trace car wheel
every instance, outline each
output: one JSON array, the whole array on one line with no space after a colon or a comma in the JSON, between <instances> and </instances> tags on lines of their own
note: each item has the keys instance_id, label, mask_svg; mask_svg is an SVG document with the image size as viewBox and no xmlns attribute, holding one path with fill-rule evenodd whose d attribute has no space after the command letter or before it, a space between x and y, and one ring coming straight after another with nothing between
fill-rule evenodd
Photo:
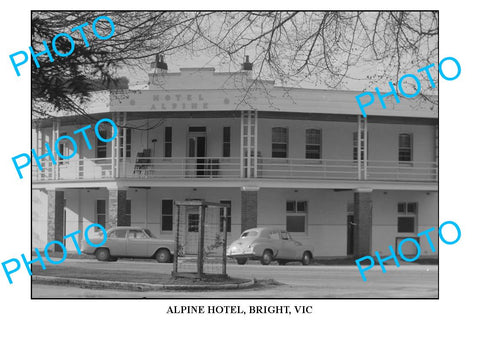
<instances>
[{"instance_id":1,"label":"car wheel","mask_svg":"<svg viewBox=\"0 0 480 340\"><path fill-rule=\"evenodd\" d=\"M106 248L99 248L101 249L97 249L96 253L95 251L95 255L97 259L97 260L102 261L108 261L110 258L110 253L108 249Z\"/></svg>"},{"instance_id":2,"label":"car wheel","mask_svg":"<svg viewBox=\"0 0 480 340\"><path fill-rule=\"evenodd\" d=\"M283 260L278 260L278 264L281 265L286 265L287 261Z\"/></svg>"},{"instance_id":3,"label":"car wheel","mask_svg":"<svg viewBox=\"0 0 480 340\"><path fill-rule=\"evenodd\" d=\"M311 263L312 257L310 253L311 252L304 252L303 256L302 257L302 264L305 265L309 265Z\"/></svg>"},{"instance_id":4,"label":"car wheel","mask_svg":"<svg viewBox=\"0 0 480 340\"><path fill-rule=\"evenodd\" d=\"M236 260L238 265L244 265L246 264L248 259L246 258L237 258Z\"/></svg>"},{"instance_id":5,"label":"car wheel","mask_svg":"<svg viewBox=\"0 0 480 340\"><path fill-rule=\"evenodd\" d=\"M264 265L268 265L272 262L273 258L273 255L271 251L269 250L265 250L262 256L261 260L261 264Z\"/></svg>"},{"instance_id":6,"label":"car wheel","mask_svg":"<svg viewBox=\"0 0 480 340\"><path fill-rule=\"evenodd\" d=\"M165 249L161 249L157 251L155 255L156 260L160 263L166 263L170 261L171 254L170 254L169 250Z\"/></svg>"}]
</instances>

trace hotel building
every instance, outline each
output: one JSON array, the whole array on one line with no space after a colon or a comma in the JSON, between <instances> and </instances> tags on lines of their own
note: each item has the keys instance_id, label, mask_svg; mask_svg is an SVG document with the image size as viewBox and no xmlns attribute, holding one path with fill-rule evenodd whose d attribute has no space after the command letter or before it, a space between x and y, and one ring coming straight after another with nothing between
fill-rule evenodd
<instances>
[{"instance_id":1,"label":"hotel building","mask_svg":"<svg viewBox=\"0 0 480 340\"><path fill-rule=\"evenodd\" d=\"M108 228L129 225L147 228L159 238L173 238L173 202L177 200L200 199L231 204L227 214L228 242L235 240L243 230L259 226L273 226L287 229L295 240L314 244L314 257L362 256L377 251L388 256L388 247L429 228L438 226L438 105L402 97L400 104L387 96L387 109L382 108L377 97L375 103L367 108L368 117L364 120L354 97L360 92L278 87L271 81L252 80L251 65L247 60L238 72L220 73L211 68L185 68L176 73L167 71L165 62L153 62L147 90L111 90L94 92L85 116L64 112L52 118L33 120L33 147L39 155L46 153L45 142L52 146L61 135L70 135L79 147L74 157L52 163L49 158L42 159L43 171L34 166L32 172L32 230L33 246L42 249L47 242L56 239L64 242L63 236L78 230L84 231L90 223L100 223ZM118 125L118 135L113 141L105 143L96 138L93 127L101 118L109 118ZM72 143L64 139L58 148L64 156L74 153ZM88 124L93 126L86 131L92 146L89 150L82 135L72 133ZM419 238L423 255L433 255L426 239ZM111 125L102 124L101 134L105 137L112 136ZM416 254L416 248L407 242L402 252ZM437 234L432 232L431 237L437 248ZM74 245L69 241L66 246L73 251ZM193 229L190 238L198 237Z\"/></svg>"}]
</instances>

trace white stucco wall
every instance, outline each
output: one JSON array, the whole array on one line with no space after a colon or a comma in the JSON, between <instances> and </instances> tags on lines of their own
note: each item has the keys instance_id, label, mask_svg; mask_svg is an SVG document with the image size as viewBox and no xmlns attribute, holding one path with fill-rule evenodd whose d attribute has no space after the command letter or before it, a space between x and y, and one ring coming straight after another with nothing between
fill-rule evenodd
<instances>
[{"instance_id":1,"label":"white stucco wall","mask_svg":"<svg viewBox=\"0 0 480 340\"><path fill-rule=\"evenodd\" d=\"M340 191L312 189L260 189L258 196L258 226L273 226L285 228L286 222L286 200L300 200L308 202L307 229L305 233L292 233L293 237L302 242L310 242L315 246L314 256L345 256L347 251L347 205L353 202L353 193L349 191ZM395 247L396 237L414 237L418 233L434 226L435 231L430 234L436 249L438 249L438 224L437 193L420 191L373 191L372 196L373 205L372 214L373 227L372 240L372 255L376 250L382 255L388 255L388 245ZM222 200L232 200L232 231L228 236L229 243L239 237L241 228L240 188L195 188L169 188L131 189L127 190L127 198L132 201L131 226L146 227L159 237L170 239L174 234L170 231L161 231L161 199L181 200L197 198L215 202ZM78 229L83 230L90 224L95 222L95 200L100 199L108 199L107 189L69 189L65 191L66 209L66 235ZM45 191L33 190L33 247L43 248L47 241L47 195ZM397 203L404 202L418 202L418 227L415 233L397 233ZM433 254L425 237L420 237L422 254ZM67 249L74 250L72 242L67 242Z\"/></svg>"}]
</instances>

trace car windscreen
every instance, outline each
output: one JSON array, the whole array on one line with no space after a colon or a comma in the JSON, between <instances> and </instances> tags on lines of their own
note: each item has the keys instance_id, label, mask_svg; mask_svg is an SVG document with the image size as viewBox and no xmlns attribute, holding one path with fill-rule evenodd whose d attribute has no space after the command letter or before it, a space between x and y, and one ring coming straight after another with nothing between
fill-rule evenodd
<instances>
[{"instance_id":1,"label":"car windscreen","mask_svg":"<svg viewBox=\"0 0 480 340\"><path fill-rule=\"evenodd\" d=\"M257 231L245 231L241 236L241 238L254 237L255 237L259 234L258 233Z\"/></svg>"}]
</instances>

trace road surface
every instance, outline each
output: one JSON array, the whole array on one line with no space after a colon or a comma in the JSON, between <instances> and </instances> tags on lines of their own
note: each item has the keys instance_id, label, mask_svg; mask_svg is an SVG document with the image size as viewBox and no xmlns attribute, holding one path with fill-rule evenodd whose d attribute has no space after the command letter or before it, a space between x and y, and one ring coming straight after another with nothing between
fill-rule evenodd
<instances>
[{"instance_id":1,"label":"road surface","mask_svg":"<svg viewBox=\"0 0 480 340\"><path fill-rule=\"evenodd\" d=\"M398 268L393 265L386 266L387 272L383 273L378 265L366 272L367 282L363 281L356 266L319 266L315 265L305 266L295 264L283 266L274 265L264 266L255 261L244 266L228 263L227 271L230 276L242 278L254 278L258 280L265 280L266 284L255 288L240 290L202 291L163 291L137 292L118 290L87 289L78 287L48 285L33 283L32 298L47 298L51 297L66 298L208 298L363 298L438 298L438 265L403 264ZM107 271L119 269L123 270L169 274L172 269L172 264L161 264L151 261L138 261L120 260L116 262L101 262L94 260L67 259L68 266L73 266L87 268L100 268ZM267 284L273 280L281 284Z\"/></svg>"}]
</instances>

